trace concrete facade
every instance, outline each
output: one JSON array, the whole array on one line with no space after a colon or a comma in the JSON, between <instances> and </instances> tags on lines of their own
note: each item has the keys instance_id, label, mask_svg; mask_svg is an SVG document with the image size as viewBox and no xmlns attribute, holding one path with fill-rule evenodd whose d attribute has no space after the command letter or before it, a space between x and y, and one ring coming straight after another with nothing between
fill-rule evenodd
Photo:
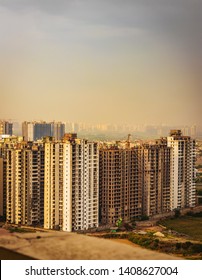
<instances>
[{"instance_id":1,"label":"concrete facade","mask_svg":"<svg viewBox=\"0 0 202 280\"><path fill-rule=\"evenodd\" d=\"M4 197L3 192L3 158L0 157L0 216L3 216L3 205L4 205L3 201Z\"/></svg>"},{"instance_id":2,"label":"concrete facade","mask_svg":"<svg viewBox=\"0 0 202 280\"><path fill-rule=\"evenodd\" d=\"M7 121L1 120L0 121L0 135L8 135L12 136L13 134L13 123Z\"/></svg>"},{"instance_id":3,"label":"concrete facade","mask_svg":"<svg viewBox=\"0 0 202 280\"><path fill-rule=\"evenodd\" d=\"M3 151L4 158L4 162L5 170L4 168L5 175L3 179L3 183L6 188L6 218L7 222L17 224L23 224L30 225L43 224L43 199L44 174L43 170L44 164L44 155L43 146L31 143L19 142L15 144L11 142Z\"/></svg>"},{"instance_id":4,"label":"concrete facade","mask_svg":"<svg viewBox=\"0 0 202 280\"><path fill-rule=\"evenodd\" d=\"M195 173L194 168L196 156L195 144L195 140L191 139L191 137L187 136L182 136L181 131L175 130L170 132L172 133L167 138L167 145L172 148L171 151L171 169L170 167L171 173L171 210L177 208L194 207L196 203L196 196L195 177Z\"/></svg>"},{"instance_id":5,"label":"concrete facade","mask_svg":"<svg viewBox=\"0 0 202 280\"><path fill-rule=\"evenodd\" d=\"M65 133L65 124L61 122L43 122L45 121L37 122L38 121L30 122L26 122L26 121L22 123L22 134L24 138L25 141L34 141L42 139L44 137L54 137L56 141L59 140L61 140Z\"/></svg>"},{"instance_id":6,"label":"concrete facade","mask_svg":"<svg viewBox=\"0 0 202 280\"><path fill-rule=\"evenodd\" d=\"M44 227L48 229L61 229L65 231L81 230L98 227L98 150L97 143L86 141L88 140L72 139L70 140L65 140L62 142L47 141L45 144L45 173L44 204Z\"/></svg>"},{"instance_id":7,"label":"concrete facade","mask_svg":"<svg viewBox=\"0 0 202 280\"><path fill-rule=\"evenodd\" d=\"M121 218L125 221L130 221L143 215L149 216L164 212L170 211L170 148L161 143L156 143L158 144L148 145L144 144L136 147L120 147L117 145L109 147L104 146L100 148L100 160L99 164L100 176L100 220L101 224L115 224L118 219Z\"/></svg>"}]
</instances>

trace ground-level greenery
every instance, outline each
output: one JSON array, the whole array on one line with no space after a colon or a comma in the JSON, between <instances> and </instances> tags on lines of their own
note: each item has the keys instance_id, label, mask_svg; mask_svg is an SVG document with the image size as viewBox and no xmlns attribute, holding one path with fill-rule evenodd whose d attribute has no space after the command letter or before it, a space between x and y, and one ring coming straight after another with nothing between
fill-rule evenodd
<instances>
[{"instance_id":1,"label":"ground-level greenery","mask_svg":"<svg viewBox=\"0 0 202 280\"><path fill-rule=\"evenodd\" d=\"M145 248L169 254L173 254L182 257L189 259L202 259L202 244L201 242L193 241L181 241L181 242L172 238L172 237L167 235L165 238L158 238L154 236L152 232L148 232L147 234L143 235L135 233L122 234L120 233L108 233L101 236L99 236L103 238L116 239L126 239L132 242Z\"/></svg>"},{"instance_id":2,"label":"ground-level greenery","mask_svg":"<svg viewBox=\"0 0 202 280\"><path fill-rule=\"evenodd\" d=\"M187 235L191 238L202 242L202 213L200 214L192 215L180 216L182 217L168 219L161 221L160 224L171 230L178 231L176 232L182 233ZM201 214L201 218L200 216Z\"/></svg>"},{"instance_id":3,"label":"ground-level greenery","mask_svg":"<svg viewBox=\"0 0 202 280\"><path fill-rule=\"evenodd\" d=\"M164 236L160 237L155 236L153 231L148 229L143 235L137 231L129 232L120 233L122 232L112 233L103 233L100 237L104 238L117 239L126 239L145 248L179 256L189 259L202 259L202 212L195 214L191 212L185 216L175 217L161 221L160 220L159 225L165 226L162 232Z\"/></svg>"}]
</instances>

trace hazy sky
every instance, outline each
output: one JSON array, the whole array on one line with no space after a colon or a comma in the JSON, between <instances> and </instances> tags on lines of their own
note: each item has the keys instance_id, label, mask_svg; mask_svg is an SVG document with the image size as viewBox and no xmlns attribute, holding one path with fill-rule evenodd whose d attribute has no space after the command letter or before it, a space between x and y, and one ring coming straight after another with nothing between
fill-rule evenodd
<instances>
[{"instance_id":1,"label":"hazy sky","mask_svg":"<svg viewBox=\"0 0 202 280\"><path fill-rule=\"evenodd\" d=\"M201 123L202 91L202 0L29 0L0 0L0 118L27 120L37 119L70 121L81 121L91 123L129 123L140 124L145 123L156 124L160 123L183 124Z\"/></svg>"}]
</instances>

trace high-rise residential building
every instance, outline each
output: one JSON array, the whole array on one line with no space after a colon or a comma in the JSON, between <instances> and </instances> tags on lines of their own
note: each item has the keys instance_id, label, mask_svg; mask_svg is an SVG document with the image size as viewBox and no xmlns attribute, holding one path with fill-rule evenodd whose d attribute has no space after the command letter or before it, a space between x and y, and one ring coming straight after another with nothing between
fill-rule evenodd
<instances>
[{"instance_id":1,"label":"high-rise residential building","mask_svg":"<svg viewBox=\"0 0 202 280\"><path fill-rule=\"evenodd\" d=\"M6 220L6 205L7 191L6 180L3 178L6 178L6 162L0 153L0 216L4 219L2 220Z\"/></svg>"},{"instance_id":2,"label":"high-rise residential building","mask_svg":"<svg viewBox=\"0 0 202 280\"><path fill-rule=\"evenodd\" d=\"M149 216L169 211L170 209L170 149L166 145L159 143L151 145L145 144L134 147L120 146L116 145L110 147L104 146L100 148L100 161L99 174L100 179L99 183L100 191L100 218L102 224L115 224L118 219L121 218L125 221L129 221L140 216L145 215Z\"/></svg>"},{"instance_id":3,"label":"high-rise residential building","mask_svg":"<svg viewBox=\"0 0 202 280\"><path fill-rule=\"evenodd\" d=\"M99 187L99 160L98 143L94 142L90 142L84 139L82 140L75 141L71 143L72 147L72 172L71 170L72 178L72 226L74 230L80 230L98 227L98 193Z\"/></svg>"},{"instance_id":4,"label":"high-rise residential building","mask_svg":"<svg viewBox=\"0 0 202 280\"><path fill-rule=\"evenodd\" d=\"M54 137L56 141L57 140L61 140L65 133L65 124L60 122L43 122L45 121L37 122L26 122L26 121L22 123L22 134L24 138L25 141L34 141L42 139L44 137Z\"/></svg>"},{"instance_id":5,"label":"high-rise residential building","mask_svg":"<svg viewBox=\"0 0 202 280\"><path fill-rule=\"evenodd\" d=\"M143 196L143 201L142 205L143 207L142 212L144 215L151 216L157 214L168 212L170 211L170 149L167 145L157 141L156 144L145 144L142 146L143 156L143 163L142 167L143 179L143 185L142 183L143 188L142 192Z\"/></svg>"},{"instance_id":6,"label":"high-rise residential building","mask_svg":"<svg viewBox=\"0 0 202 280\"><path fill-rule=\"evenodd\" d=\"M44 227L47 229L61 229L63 221L63 201L65 204L67 198L63 196L63 187L64 183L63 174L63 147L61 143L55 142L53 138L47 137L45 140L45 165L44 169L45 173L44 190ZM69 202L68 207L70 207L71 197ZM68 160L67 157L64 159Z\"/></svg>"},{"instance_id":7,"label":"high-rise residential building","mask_svg":"<svg viewBox=\"0 0 202 280\"><path fill-rule=\"evenodd\" d=\"M3 184L6 189L6 193L4 197L6 197L6 219L9 223L30 225L43 224L44 212L44 173L44 150L43 145L23 142L17 142L10 140L10 142L5 142L1 149L2 149L4 172Z\"/></svg>"},{"instance_id":8,"label":"high-rise residential building","mask_svg":"<svg viewBox=\"0 0 202 280\"><path fill-rule=\"evenodd\" d=\"M88 142L87 140L75 139L75 135L68 134L62 142L56 142L49 138L46 139L45 146L45 174L44 197L44 227L51 229L61 229L65 231L81 230L98 227L98 144L94 142Z\"/></svg>"},{"instance_id":9,"label":"high-rise residential building","mask_svg":"<svg viewBox=\"0 0 202 280\"><path fill-rule=\"evenodd\" d=\"M9 136L13 135L13 123L6 121L0 120L0 135L11 135Z\"/></svg>"},{"instance_id":10,"label":"high-rise residential building","mask_svg":"<svg viewBox=\"0 0 202 280\"><path fill-rule=\"evenodd\" d=\"M60 140L64 137L65 131L65 123L59 122L52 122L51 125L51 129L52 135L56 141L59 140Z\"/></svg>"},{"instance_id":11,"label":"high-rise residential building","mask_svg":"<svg viewBox=\"0 0 202 280\"><path fill-rule=\"evenodd\" d=\"M98 144L95 142L89 142L86 140L77 139L76 134L66 134L62 141L55 141L54 138L47 137L40 141L34 142L30 141L28 142L19 137L11 137L5 138L0 141L0 170L3 180L0 181L0 198L6 208L6 219L9 223L29 225L42 225L46 228L51 229L60 229L66 231L81 230L98 227ZM0 211L3 213L4 206Z\"/></svg>"},{"instance_id":12,"label":"high-rise residential building","mask_svg":"<svg viewBox=\"0 0 202 280\"><path fill-rule=\"evenodd\" d=\"M53 137L45 137L39 141L24 141L22 137L8 136L4 135L0 141L0 216L6 217L7 222L16 224L35 225L40 225L48 229L59 229L65 231L77 231L98 227L98 213L102 225L113 225L120 218L127 222L144 215L150 216L167 212L172 210L195 206L195 174L194 170L195 158L195 141L188 136L182 136L181 130L172 130L169 137L154 141L147 144L140 141L132 144L129 136L127 141L117 141L116 144L110 143L101 143L98 149L98 142L93 142L83 139L78 139L76 133L65 134L62 140L57 140Z\"/></svg>"},{"instance_id":13,"label":"high-rise residential building","mask_svg":"<svg viewBox=\"0 0 202 280\"><path fill-rule=\"evenodd\" d=\"M23 136L25 141L33 141L34 139L34 123L32 122L23 122L22 125L22 136Z\"/></svg>"},{"instance_id":14,"label":"high-rise residential building","mask_svg":"<svg viewBox=\"0 0 202 280\"><path fill-rule=\"evenodd\" d=\"M4 194L3 179L3 159L4 158L0 157L0 216L2 217L4 216L4 212L3 209L5 204L4 203Z\"/></svg>"},{"instance_id":15,"label":"high-rise residential building","mask_svg":"<svg viewBox=\"0 0 202 280\"><path fill-rule=\"evenodd\" d=\"M142 156L142 151L139 147L135 149L119 147L117 144L113 146L104 146L100 148L99 157L99 188L100 220L101 224L115 224L118 219L121 218L126 221L136 218L142 215L142 182L143 184L142 175L142 163L143 165Z\"/></svg>"},{"instance_id":16,"label":"high-rise residential building","mask_svg":"<svg viewBox=\"0 0 202 280\"><path fill-rule=\"evenodd\" d=\"M182 135L186 136L190 136L190 137L195 139L197 135L198 129L197 131L197 126L195 125L191 125L193 126L187 126L183 127L181 131L182 131Z\"/></svg>"},{"instance_id":17,"label":"high-rise residential building","mask_svg":"<svg viewBox=\"0 0 202 280\"><path fill-rule=\"evenodd\" d=\"M190 135L192 138L196 138L197 134L197 129L196 125L192 125L190 129Z\"/></svg>"},{"instance_id":18,"label":"high-rise residential building","mask_svg":"<svg viewBox=\"0 0 202 280\"><path fill-rule=\"evenodd\" d=\"M35 141L44 138L42 137L53 136L53 133L51 127L51 123L43 122L36 122L34 123L33 132L33 139L34 137L33 141Z\"/></svg>"},{"instance_id":19,"label":"high-rise residential building","mask_svg":"<svg viewBox=\"0 0 202 280\"><path fill-rule=\"evenodd\" d=\"M171 130L170 135L167 139L167 143L168 147L171 147L171 166L170 170L171 174L171 209L190 207L194 207L196 202L195 197L196 188L195 187L195 173L194 169L196 152L195 149L195 140L188 136L182 136L181 130Z\"/></svg>"}]
</instances>

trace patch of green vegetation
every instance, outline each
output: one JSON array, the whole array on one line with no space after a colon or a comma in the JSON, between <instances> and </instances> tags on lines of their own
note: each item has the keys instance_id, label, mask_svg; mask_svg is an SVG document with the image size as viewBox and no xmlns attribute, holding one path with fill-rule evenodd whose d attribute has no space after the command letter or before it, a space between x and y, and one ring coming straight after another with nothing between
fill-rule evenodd
<instances>
[{"instance_id":1,"label":"patch of green vegetation","mask_svg":"<svg viewBox=\"0 0 202 280\"><path fill-rule=\"evenodd\" d=\"M199 189L198 191L197 189L197 193L196 191L197 195L202 196L202 189Z\"/></svg>"},{"instance_id":2,"label":"patch of green vegetation","mask_svg":"<svg viewBox=\"0 0 202 280\"><path fill-rule=\"evenodd\" d=\"M35 230L28 229L17 227L10 227L8 230L12 233L16 232L19 233L24 233L35 232Z\"/></svg>"},{"instance_id":3,"label":"patch of green vegetation","mask_svg":"<svg viewBox=\"0 0 202 280\"><path fill-rule=\"evenodd\" d=\"M144 247L148 249L157 250L165 253L169 253L173 254L182 255L189 258L189 256L195 257L195 259L202 259L202 244L200 243L193 243L189 241L185 242L172 242L161 240L158 239L153 236L154 237L144 236L140 235L131 233L127 239L134 243Z\"/></svg>"},{"instance_id":4,"label":"patch of green vegetation","mask_svg":"<svg viewBox=\"0 0 202 280\"><path fill-rule=\"evenodd\" d=\"M202 217L200 213L196 214L193 215L195 216L187 216L189 215L179 217L177 218L168 219L161 221L161 224L169 229L171 229L177 231L177 232L185 234L196 240L202 241Z\"/></svg>"},{"instance_id":5,"label":"patch of green vegetation","mask_svg":"<svg viewBox=\"0 0 202 280\"><path fill-rule=\"evenodd\" d=\"M107 238L112 239L110 238L117 239L127 239L128 238L128 234L122 234L112 233L108 233L110 234L105 234L100 237L104 238Z\"/></svg>"},{"instance_id":6,"label":"patch of green vegetation","mask_svg":"<svg viewBox=\"0 0 202 280\"><path fill-rule=\"evenodd\" d=\"M154 237L155 236L147 235L142 235L131 233L130 235L129 233L128 240L130 241L141 246L146 247L144 248L154 249L158 249L159 241L160 240Z\"/></svg>"},{"instance_id":7,"label":"patch of green vegetation","mask_svg":"<svg viewBox=\"0 0 202 280\"><path fill-rule=\"evenodd\" d=\"M155 238L157 237L152 234L140 235L141 234L132 233L132 232L128 234L120 234L114 233L106 234L99 237L113 239L126 239L136 244L148 249L155 250L166 253L171 254L182 255L187 258L190 259L190 258L195 259L202 259L202 244L198 242L192 242L188 241L184 242L177 242L173 240L171 241L166 238L165 240L163 239Z\"/></svg>"},{"instance_id":8,"label":"patch of green vegetation","mask_svg":"<svg viewBox=\"0 0 202 280\"><path fill-rule=\"evenodd\" d=\"M202 189L202 185L198 186L196 188L196 194L197 196L201 196L199 199L198 197L198 204L201 205L202 203Z\"/></svg>"},{"instance_id":9,"label":"patch of green vegetation","mask_svg":"<svg viewBox=\"0 0 202 280\"><path fill-rule=\"evenodd\" d=\"M201 176L197 176L196 180L195 178L195 183L202 183L202 177Z\"/></svg>"},{"instance_id":10,"label":"patch of green vegetation","mask_svg":"<svg viewBox=\"0 0 202 280\"><path fill-rule=\"evenodd\" d=\"M190 210L187 214L187 216L196 217L202 217L202 212L199 212L195 213L191 211Z\"/></svg>"}]
</instances>

